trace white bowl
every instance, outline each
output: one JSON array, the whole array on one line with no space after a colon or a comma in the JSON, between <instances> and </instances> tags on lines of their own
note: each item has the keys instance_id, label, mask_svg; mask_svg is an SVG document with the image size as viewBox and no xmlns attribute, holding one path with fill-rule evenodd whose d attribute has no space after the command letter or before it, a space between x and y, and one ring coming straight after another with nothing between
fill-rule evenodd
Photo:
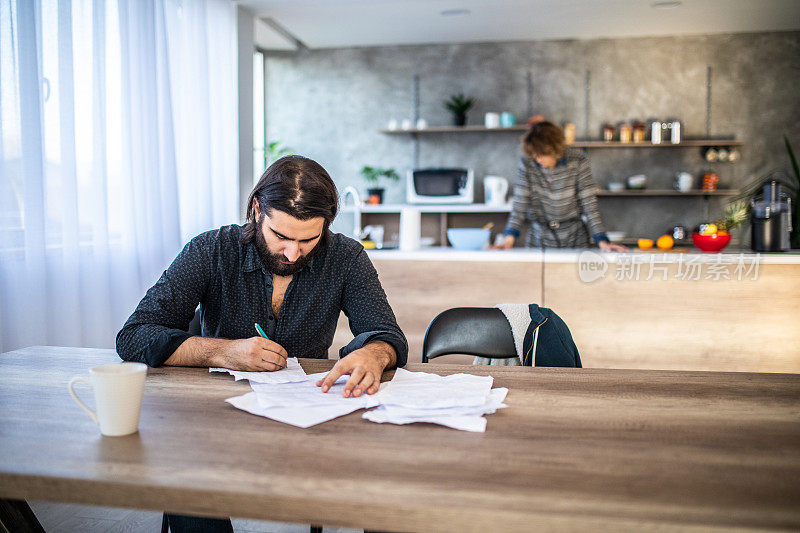
<instances>
[{"instance_id":1,"label":"white bowl","mask_svg":"<svg viewBox=\"0 0 800 533\"><path fill-rule=\"evenodd\" d=\"M490 233L490 229L474 228L451 228L447 230L447 236L453 248L460 250L480 250L486 247L489 241Z\"/></svg>"},{"instance_id":2,"label":"white bowl","mask_svg":"<svg viewBox=\"0 0 800 533\"><path fill-rule=\"evenodd\" d=\"M618 242L622 240L626 237L626 232L620 231L607 231L606 234L610 241L613 242Z\"/></svg>"}]
</instances>

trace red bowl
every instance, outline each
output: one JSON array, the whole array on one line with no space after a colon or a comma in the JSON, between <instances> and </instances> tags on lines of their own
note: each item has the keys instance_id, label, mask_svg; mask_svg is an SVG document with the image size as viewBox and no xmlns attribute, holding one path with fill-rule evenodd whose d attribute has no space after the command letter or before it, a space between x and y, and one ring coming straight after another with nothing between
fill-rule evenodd
<instances>
[{"instance_id":1,"label":"red bowl","mask_svg":"<svg viewBox=\"0 0 800 533\"><path fill-rule=\"evenodd\" d=\"M730 242L731 238L731 234L723 235L714 234L710 235L702 235L698 233L692 233L692 240L695 246L703 252L718 252L725 248Z\"/></svg>"}]
</instances>

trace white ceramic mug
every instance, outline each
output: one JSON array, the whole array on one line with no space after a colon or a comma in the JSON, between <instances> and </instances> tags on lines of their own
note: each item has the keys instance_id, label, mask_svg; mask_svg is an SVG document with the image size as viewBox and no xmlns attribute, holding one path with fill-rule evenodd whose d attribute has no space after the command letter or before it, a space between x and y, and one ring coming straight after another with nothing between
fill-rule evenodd
<instances>
[{"instance_id":1,"label":"white ceramic mug","mask_svg":"<svg viewBox=\"0 0 800 533\"><path fill-rule=\"evenodd\" d=\"M500 114L492 112L485 113L485 128L496 128L500 127Z\"/></svg>"},{"instance_id":2,"label":"white ceramic mug","mask_svg":"<svg viewBox=\"0 0 800 533\"><path fill-rule=\"evenodd\" d=\"M121 436L135 433L138 429L147 365L136 362L125 362L99 366L91 368L89 379L78 376L72 378L68 386L70 394L80 407L86 411L95 423L99 425L102 434L108 436ZM73 385L78 382L82 382L91 386L94 390L97 415L77 397Z\"/></svg>"}]
</instances>

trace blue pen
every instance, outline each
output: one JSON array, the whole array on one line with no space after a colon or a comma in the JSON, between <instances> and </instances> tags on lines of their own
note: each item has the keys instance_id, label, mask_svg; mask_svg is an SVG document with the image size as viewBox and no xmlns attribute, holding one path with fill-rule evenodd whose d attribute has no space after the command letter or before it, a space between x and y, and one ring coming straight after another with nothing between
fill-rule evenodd
<instances>
[{"instance_id":1,"label":"blue pen","mask_svg":"<svg viewBox=\"0 0 800 533\"><path fill-rule=\"evenodd\" d=\"M258 323L256 323L254 324L257 331L262 337L268 340L269 340L269 338L265 333Z\"/></svg>"}]
</instances>

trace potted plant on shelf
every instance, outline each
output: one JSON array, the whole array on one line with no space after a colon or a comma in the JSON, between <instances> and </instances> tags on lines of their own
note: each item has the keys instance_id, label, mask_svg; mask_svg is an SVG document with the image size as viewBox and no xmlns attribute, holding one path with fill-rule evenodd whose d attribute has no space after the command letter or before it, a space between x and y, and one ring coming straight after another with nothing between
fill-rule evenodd
<instances>
[{"instance_id":1,"label":"potted plant on shelf","mask_svg":"<svg viewBox=\"0 0 800 533\"><path fill-rule=\"evenodd\" d=\"M366 182L373 186L367 189L367 199L366 203L371 204L382 204L384 189L377 186L381 177L397 182L400 178L399 174L392 168L385 168L368 166L364 166L360 172Z\"/></svg>"},{"instance_id":2,"label":"potted plant on shelf","mask_svg":"<svg viewBox=\"0 0 800 533\"><path fill-rule=\"evenodd\" d=\"M474 99L465 97L463 93L459 93L454 95L451 95L449 99L444 101L444 106L453 113L454 126L465 126L467 122L467 111L474 105Z\"/></svg>"},{"instance_id":3,"label":"potted plant on shelf","mask_svg":"<svg viewBox=\"0 0 800 533\"><path fill-rule=\"evenodd\" d=\"M255 147L253 151L262 152L264 169L265 169L278 159L287 155L293 155L295 152L290 148L283 145L281 141L273 141L262 147Z\"/></svg>"}]
</instances>

